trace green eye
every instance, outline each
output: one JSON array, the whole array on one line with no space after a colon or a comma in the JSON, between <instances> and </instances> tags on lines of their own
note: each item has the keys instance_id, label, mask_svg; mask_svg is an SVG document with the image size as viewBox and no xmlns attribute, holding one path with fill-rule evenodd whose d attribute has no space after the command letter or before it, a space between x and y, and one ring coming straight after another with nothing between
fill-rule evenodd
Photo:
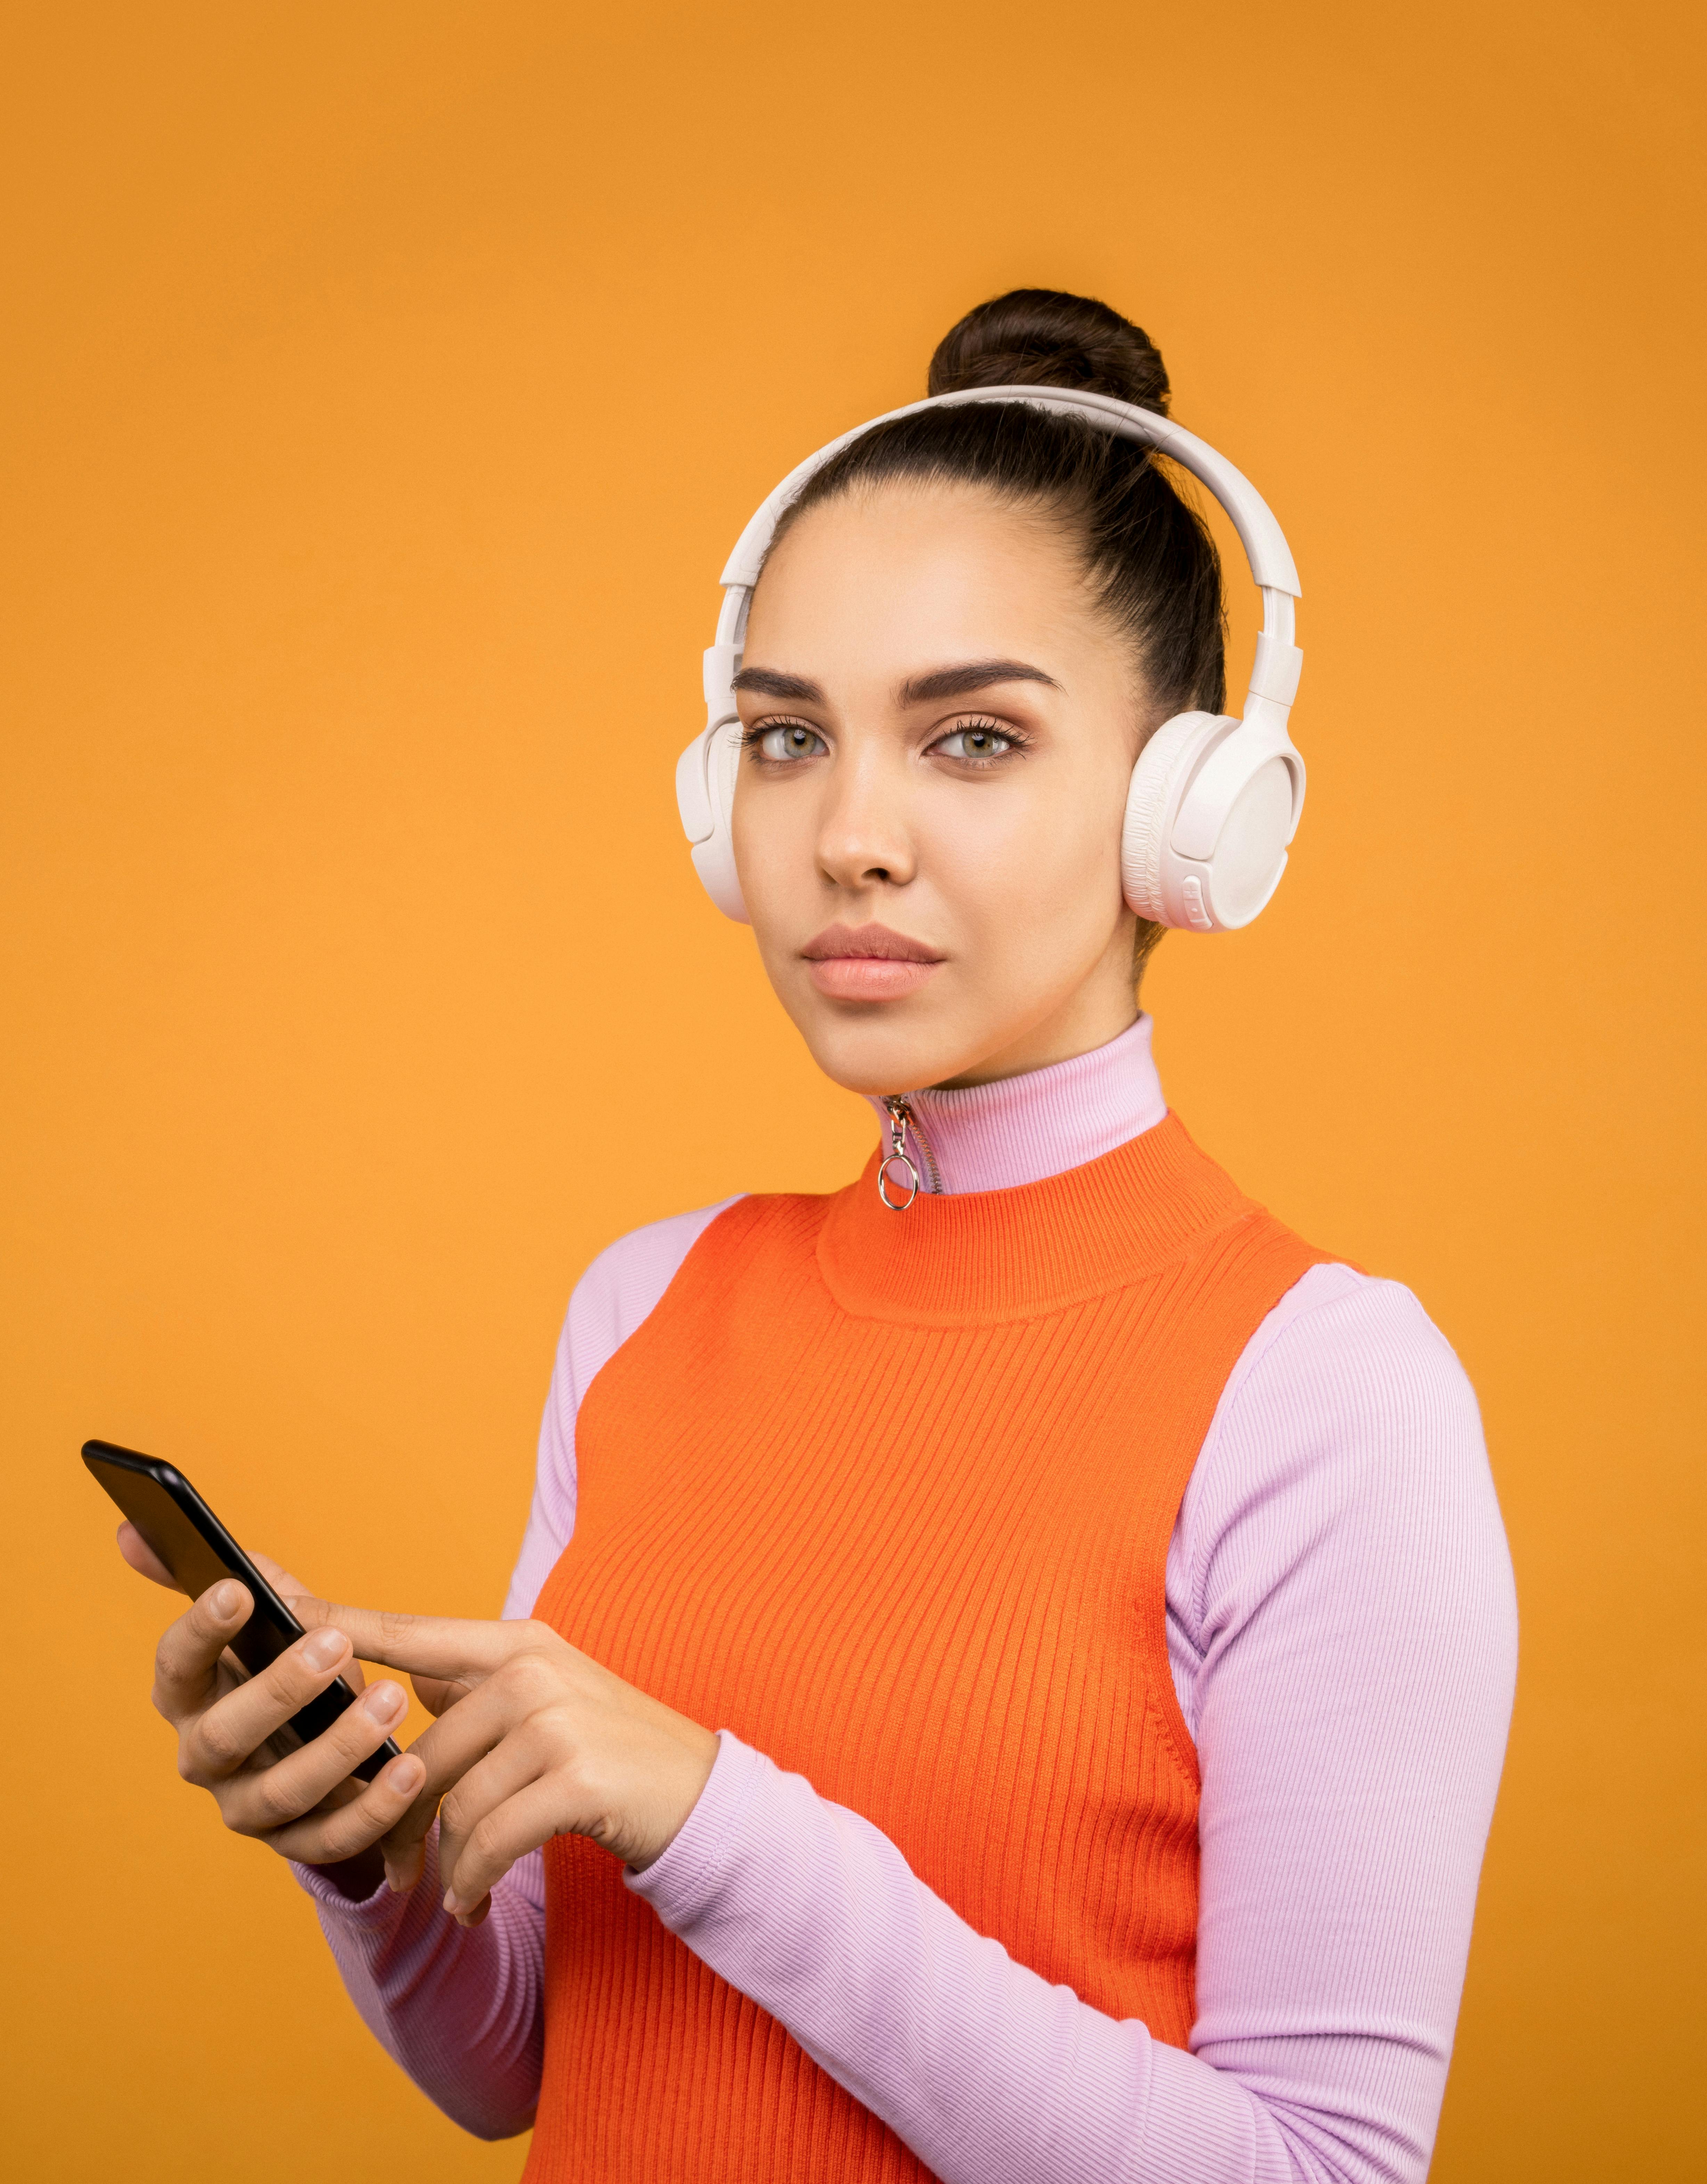
<instances>
[{"instance_id":1,"label":"green eye","mask_svg":"<svg viewBox=\"0 0 1707 2184\"><path fill-rule=\"evenodd\" d=\"M985 760L998 757L1014 747L1014 740L990 725L977 725L957 729L939 741L934 748L938 753L953 759Z\"/></svg>"},{"instance_id":2,"label":"green eye","mask_svg":"<svg viewBox=\"0 0 1707 2184\"><path fill-rule=\"evenodd\" d=\"M814 730L795 722L765 730L758 740L761 755L767 760L786 761L817 756L828 748Z\"/></svg>"}]
</instances>

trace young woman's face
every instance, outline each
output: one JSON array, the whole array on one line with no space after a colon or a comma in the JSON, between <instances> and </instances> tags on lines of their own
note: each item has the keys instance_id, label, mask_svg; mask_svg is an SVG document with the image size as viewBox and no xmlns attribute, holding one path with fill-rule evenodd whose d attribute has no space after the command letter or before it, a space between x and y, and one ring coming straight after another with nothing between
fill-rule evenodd
<instances>
[{"instance_id":1,"label":"young woman's face","mask_svg":"<svg viewBox=\"0 0 1707 2184\"><path fill-rule=\"evenodd\" d=\"M1128 653L1088 592L1070 545L1048 521L973 488L898 485L819 504L792 526L770 558L753 600L738 688L745 743L734 806L734 846L743 892L769 978L823 1069L848 1088L877 1095L998 1078L1085 1051L1118 1034L1135 1017L1133 917L1123 900L1118 850L1127 786L1150 715Z\"/></svg>"}]
</instances>

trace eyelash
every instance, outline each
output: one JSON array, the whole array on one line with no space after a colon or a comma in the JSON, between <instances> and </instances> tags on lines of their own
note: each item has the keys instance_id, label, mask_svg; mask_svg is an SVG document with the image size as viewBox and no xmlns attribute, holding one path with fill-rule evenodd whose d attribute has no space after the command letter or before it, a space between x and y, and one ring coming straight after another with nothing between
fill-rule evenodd
<instances>
[{"instance_id":1,"label":"eyelash","mask_svg":"<svg viewBox=\"0 0 1707 2184\"><path fill-rule=\"evenodd\" d=\"M982 757L964 755L953 762L983 771L996 766L1012 752L1024 753L1029 746L1029 738L1010 723L1004 723L987 716L975 716L961 719L936 739L937 744L952 737L985 733L999 738L1007 745L1009 749Z\"/></svg>"},{"instance_id":2,"label":"eyelash","mask_svg":"<svg viewBox=\"0 0 1707 2184\"><path fill-rule=\"evenodd\" d=\"M784 765L798 761L769 760L766 758L761 748L765 738L775 732L787 730L800 730L816 738L819 733L810 722L786 717L769 716L745 730L742 738L743 749L761 764Z\"/></svg>"},{"instance_id":3,"label":"eyelash","mask_svg":"<svg viewBox=\"0 0 1707 2184\"><path fill-rule=\"evenodd\" d=\"M981 771L995 766L1012 753L1028 750L1031 739L1011 723L1002 722L986 716L968 716L955 722L933 741L930 749L951 737L985 733L999 738L1009 748L985 757L962 756L951 762ZM781 766L799 763L798 760L772 760L762 755L761 746L766 737L779 730L798 729L817 738L820 732L809 722L795 718L771 716L745 729L742 738L743 749L762 764Z\"/></svg>"}]
</instances>

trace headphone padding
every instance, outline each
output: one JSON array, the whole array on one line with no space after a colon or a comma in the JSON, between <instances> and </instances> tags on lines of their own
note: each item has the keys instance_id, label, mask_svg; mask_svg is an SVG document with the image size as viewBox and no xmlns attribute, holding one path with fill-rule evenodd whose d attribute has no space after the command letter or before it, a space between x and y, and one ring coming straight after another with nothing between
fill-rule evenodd
<instances>
[{"instance_id":1,"label":"headphone padding","mask_svg":"<svg viewBox=\"0 0 1707 2184\"><path fill-rule=\"evenodd\" d=\"M1168 926L1180 922L1169 914L1164 897L1163 872L1169 827L1202 745L1209 740L1209 732L1236 727L1235 721L1199 711L1174 715L1155 730L1146 742L1134 768L1126 805L1121 844L1122 883L1126 902L1137 916Z\"/></svg>"},{"instance_id":2,"label":"headphone padding","mask_svg":"<svg viewBox=\"0 0 1707 2184\"><path fill-rule=\"evenodd\" d=\"M717 907L735 922L749 922L733 850L732 817L734 788L739 765L741 727L739 719L722 721L703 731L678 766L678 802L696 872ZM702 783L711 822L710 832L695 841L695 822L703 826L704 810L693 794L695 783ZM690 777L684 785L683 772Z\"/></svg>"}]
</instances>

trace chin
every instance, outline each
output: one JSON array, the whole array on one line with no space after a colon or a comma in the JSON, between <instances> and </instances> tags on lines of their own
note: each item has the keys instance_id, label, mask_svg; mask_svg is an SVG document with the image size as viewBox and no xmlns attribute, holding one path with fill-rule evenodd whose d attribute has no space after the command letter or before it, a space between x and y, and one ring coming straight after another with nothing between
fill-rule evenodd
<instances>
[{"instance_id":1,"label":"chin","mask_svg":"<svg viewBox=\"0 0 1707 2184\"><path fill-rule=\"evenodd\" d=\"M864 1021L826 1017L815 1009L807 1019L795 1018L814 1060L828 1077L847 1089L867 1096L882 1097L918 1090L975 1067L984 1053L979 1045L952 1038L944 1027L923 1025L875 1011Z\"/></svg>"}]
</instances>

